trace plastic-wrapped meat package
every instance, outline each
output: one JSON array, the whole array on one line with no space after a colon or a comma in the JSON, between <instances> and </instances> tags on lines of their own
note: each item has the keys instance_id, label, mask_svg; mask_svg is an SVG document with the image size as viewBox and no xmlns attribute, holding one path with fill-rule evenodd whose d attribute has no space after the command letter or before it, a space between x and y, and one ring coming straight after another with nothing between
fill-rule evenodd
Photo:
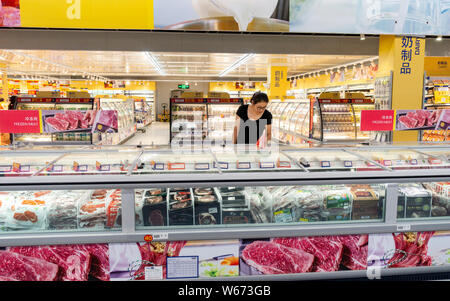
<instances>
[{"instance_id":1,"label":"plastic-wrapped meat package","mask_svg":"<svg viewBox=\"0 0 450 301\"><path fill-rule=\"evenodd\" d=\"M250 199L250 203L251 213L255 223L267 223L271 222L272 210L272 198L270 193L266 189L262 187L258 187L252 188L248 187L250 188L246 188L245 195Z\"/></svg>"},{"instance_id":2,"label":"plastic-wrapped meat package","mask_svg":"<svg viewBox=\"0 0 450 301\"><path fill-rule=\"evenodd\" d=\"M135 218L136 226L144 226L143 213L144 198L142 197L143 193L142 191L142 194L139 196L136 192L135 205Z\"/></svg>"},{"instance_id":3,"label":"plastic-wrapped meat package","mask_svg":"<svg viewBox=\"0 0 450 301\"><path fill-rule=\"evenodd\" d=\"M117 189L118 190L114 190L111 194L109 194L106 200L106 228L120 227L121 223L121 190Z\"/></svg>"},{"instance_id":4,"label":"plastic-wrapped meat package","mask_svg":"<svg viewBox=\"0 0 450 301\"><path fill-rule=\"evenodd\" d=\"M41 197L36 198L32 192L18 192L11 195L14 196L14 200L10 204L7 214L6 222L5 226L9 229L15 230L16 229L31 229L42 230L46 229L46 218L47 212L46 201Z\"/></svg>"},{"instance_id":5,"label":"plastic-wrapped meat package","mask_svg":"<svg viewBox=\"0 0 450 301\"><path fill-rule=\"evenodd\" d=\"M86 199L80 199L79 203L78 216L78 225L79 229L87 228L94 229L104 229L106 221L106 202L108 191L106 190L96 190Z\"/></svg>"},{"instance_id":6,"label":"plastic-wrapped meat package","mask_svg":"<svg viewBox=\"0 0 450 301\"><path fill-rule=\"evenodd\" d=\"M274 200L273 210L275 219L275 222L297 222L302 221L309 222L326 220L327 215L323 207L323 203L322 194L318 191L312 191L304 190L304 187L295 187L290 187L290 192L280 197L273 196Z\"/></svg>"},{"instance_id":7,"label":"plastic-wrapped meat package","mask_svg":"<svg viewBox=\"0 0 450 301\"><path fill-rule=\"evenodd\" d=\"M78 203L79 199L82 199L88 197L87 193L83 191L55 191L54 196L49 206L47 216L48 226L50 230L77 229L77 223Z\"/></svg>"}]
</instances>

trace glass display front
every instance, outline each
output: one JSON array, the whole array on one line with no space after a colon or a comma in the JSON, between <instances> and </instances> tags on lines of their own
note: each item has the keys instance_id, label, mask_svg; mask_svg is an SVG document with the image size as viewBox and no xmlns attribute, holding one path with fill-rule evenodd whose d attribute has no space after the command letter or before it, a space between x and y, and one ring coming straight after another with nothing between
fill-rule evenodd
<instances>
[{"instance_id":1,"label":"glass display front","mask_svg":"<svg viewBox=\"0 0 450 301\"><path fill-rule=\"evenodd\" d=\"M208 136L209 140L214 141L221 141L226 144L232 143L232 139L235 122L236 114L240 104L208 104Z\"/></svg>"},{"instance_id":2,"label":"glass display front","mask_svg":"<svg viewBox=\"0 0 450 301\"><path fill-rule=\"evenodd\" d=\"M136 215L140 217L136 222L137 229L174 227L181 226L225 227L258 224L281 224L323 222L347 222L382 221L384 217L385 185L358 184L354 185L267 186L203 187L161 188L140 189L135 191Z\"/></svg>"},{"instance_id":3,"label":"glass display front","mask_svg":"<svg viewBox=\"0 0 450 301\"><path fill-rule=\"evenodd\" d=\"M0 191L0 233L19 232L25 232L29 233L42 232L81 231L98 231L121 230L121 203L122 197L120 189L99 189L95 190L73 190L19 191Z\"/></svg>"},{"instance_id":4,"label":"glass display front","mask_svg":"<svg viewBox=\"0 0 450 301\"><path fill-rule=\"evenodd\" d=\"M322 104L321 109L322 116L322 120L323 140L355 140L355 127L351 105L347 104Z\"/></svg>"},{"instance_id":5,"label":"glass display front","mask_svg":"<svg viewBox=\"0 0 450 301\"><path fill-rule=\"evenodd\" d=\"M198 103L185 104L181 103L172 104L171 109L171 141L176 140L176 141L199 142L203 141L207 135L207 111L206 104Z\"/></svg>"}]
</instances>

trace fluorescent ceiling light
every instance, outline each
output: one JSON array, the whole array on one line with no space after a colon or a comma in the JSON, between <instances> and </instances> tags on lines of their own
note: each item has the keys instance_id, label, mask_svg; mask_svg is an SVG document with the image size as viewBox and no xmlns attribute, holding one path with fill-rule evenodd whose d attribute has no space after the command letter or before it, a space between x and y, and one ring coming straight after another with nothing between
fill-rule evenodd
<instances>
[{"instance_id":1,"label":"fluorescent ceiling light","mask_svg":"<svg viewBox=\"0 0 450 301\"><path fill-rule=\"evenodd\" d=\"M249 60L255 56L255 54L253 53L248 53L250 54L246 54L240 58L231 65L222 71L219 75L219 77L221 77L227 74L231 71L235 69L249 61Z\"/></svg>"},{"instance_id":2,"label":"fluorescent ceiling light","mask_svg":"<svg viewBox=\"0 0 450 301\"><path fill-rule=\"evenodd\" d=\"M442 39L442 35L438 35L440 36L437 36L436 41L442 41L443 37Z\"/></svg>"},{"instance_id":3,"label":"fluorescent ceiling light","mask_svg":"<svg viewBox=\"0 0 450 301\"><path fill-rule=\"evenodd\" d=\"M166 74L162 69L162 67L158 61L153 54L149 52L145 52L145 56L158 72L162 75L166 75Z\"/></svg>"}]
</instances>

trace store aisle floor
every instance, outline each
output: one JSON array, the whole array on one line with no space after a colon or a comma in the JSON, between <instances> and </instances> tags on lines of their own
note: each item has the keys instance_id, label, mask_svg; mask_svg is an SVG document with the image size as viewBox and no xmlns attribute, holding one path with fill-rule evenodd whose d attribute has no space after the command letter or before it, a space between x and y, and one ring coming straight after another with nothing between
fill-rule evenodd
<instances>
[{"instance_id":1,"label":"store aisle floor","mask_svg":"<svg viewBox=\"0 0 450 301\"><path fill-rule=\"evenodd\" d=\"M169 145L169 135L170 135L169 131L170 123L166 122L153 122L148 126L146 128L146 133L137 132L134 137L133 137L124 144L127 145L140 145L138 144L145 145Z\"/></svg>"}]
</instances>

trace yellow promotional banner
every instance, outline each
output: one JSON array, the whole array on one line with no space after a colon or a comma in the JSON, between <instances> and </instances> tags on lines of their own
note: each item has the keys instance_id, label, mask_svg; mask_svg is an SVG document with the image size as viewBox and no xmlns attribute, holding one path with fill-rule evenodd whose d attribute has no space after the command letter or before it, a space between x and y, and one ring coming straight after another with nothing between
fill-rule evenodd
<instances>
[{"instance_id":1,"label":"yellow promotional banner","mask_svg":"<svg viewBox=\"0 0 450 301\"><path fill-rule=\"evenodd\" d=\"M268 72L268 80L270 85L269 88L269 97L272 99L283 99L286 95L286 91L290 88L290 84L287 80L287 66L271 66Z\"/></svg>"},{"instance_id":2,"label":"yellow promotional banner","mask_svg":"<svg viewBox=\"0 0 450 301\"><path fill-rule=\"evenodd\" d=\"M154 25L153 0L53 0L20 0L20 18L22 27L70 28L113 29L153 29Z\"/></svg>"},{"instance_id":3,"label":"yellow promotional banner","mask_svg":"<svg viewBox=\"0 0 450 301\"><path fill-rule=\"evenodd\" d=\"M425 45L425 39L416 37L402 36L404 37L395 37L393 45L393 81L392 104L392 109L407 110L421 109L423 100L424 71ZM394 132L393 140L396 142L407 141L417 141L418 132L413 131L411 132Z\"/></svg>"}]
</instances>

